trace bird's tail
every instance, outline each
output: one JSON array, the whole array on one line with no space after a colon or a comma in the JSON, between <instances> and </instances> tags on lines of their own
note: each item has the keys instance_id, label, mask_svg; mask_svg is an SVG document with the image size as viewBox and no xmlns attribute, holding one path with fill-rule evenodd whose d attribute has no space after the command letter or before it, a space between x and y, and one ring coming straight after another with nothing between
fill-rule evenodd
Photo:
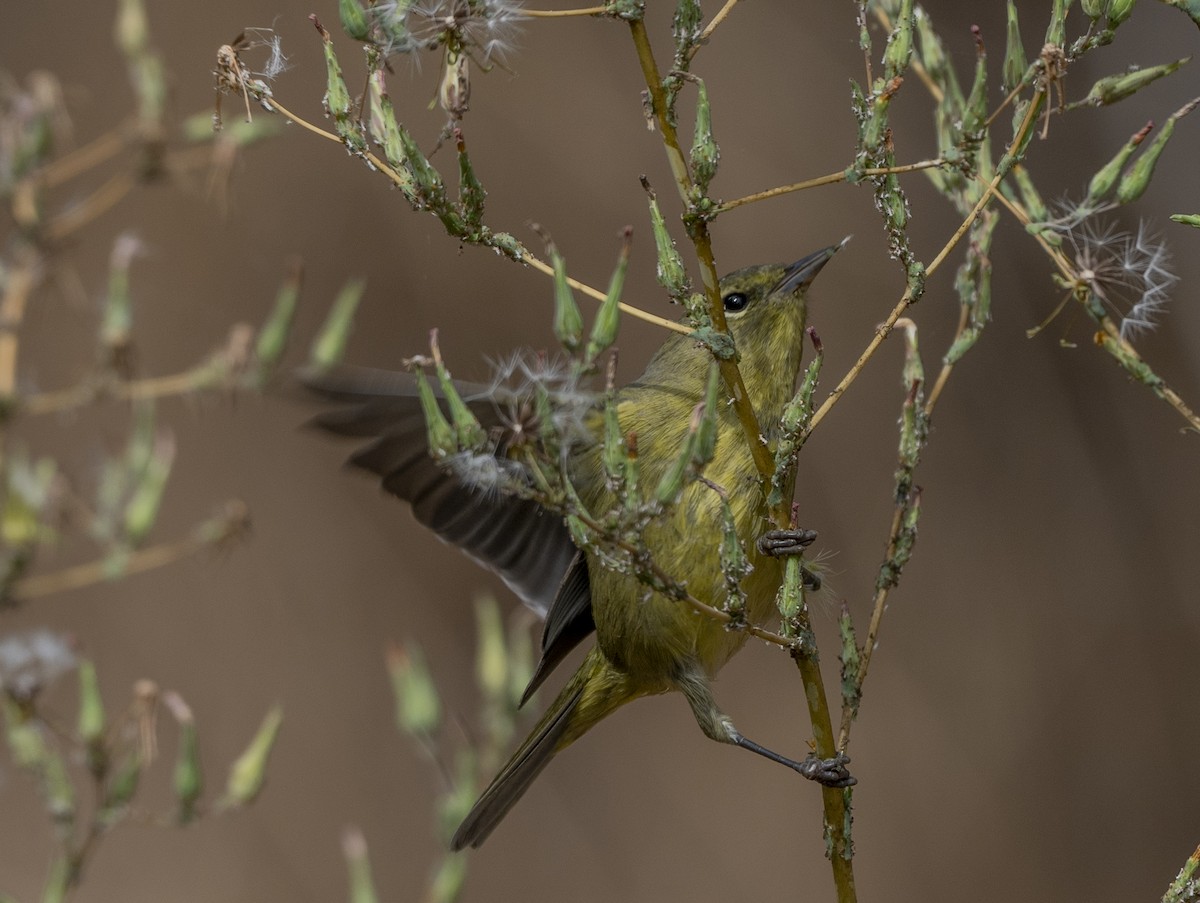
<instances>
[{"instance_id":1,"label":"bird's tail","mask_svg":"<svg viewBox=\"0 0 1200 903\"><path fill-rule=\"evenodd\" d=\"M526 739L482 794L450 840L454 851L480 846L554 756L612 711L647 691L632 687L624 672L618 671L596 646L589 654Z\"/></svg>"}]
</instances>

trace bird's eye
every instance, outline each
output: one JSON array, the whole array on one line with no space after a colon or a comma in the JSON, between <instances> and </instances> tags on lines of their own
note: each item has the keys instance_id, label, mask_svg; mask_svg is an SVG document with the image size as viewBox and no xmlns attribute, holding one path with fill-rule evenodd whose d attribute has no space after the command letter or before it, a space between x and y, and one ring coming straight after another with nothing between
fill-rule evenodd
<instances>
[{"instance_id":1,"label":"bird's eye","mask_svg":"<svg viewBox=\"0 0 1200 903\"><path fill-rule=\"evenodd\" d=\"M738 312L744 310L750 301L746 294L739 292L732 292L725 295L722 300L726 312Z\"/></svg>"}]
</instances>

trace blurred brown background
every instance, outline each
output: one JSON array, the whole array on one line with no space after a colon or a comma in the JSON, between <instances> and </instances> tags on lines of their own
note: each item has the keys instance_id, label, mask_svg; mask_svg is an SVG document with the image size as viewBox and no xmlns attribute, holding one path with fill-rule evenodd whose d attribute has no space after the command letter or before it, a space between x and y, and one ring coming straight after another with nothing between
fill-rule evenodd
<instances>
[{"instance_id":1,"label":"blurred brown background","mask_svg":"<svg viewBox=\"0 0 1200 903\"><path fill-rule=\"evenodd\" d=\"M1007 217L995 244L994 321L948 386L918 478L925 490L918 552L893 598L854 739L857 871L862 900L1156 899L1200 838L1197 689L1200 630L1196 442L1178 416L1091 346L1088 325L1068 313L1033 341L1024 336L1059 300L1048 261ZM181 831L128 824L105 840L77 897L81 901L344 900L339 832L349 822L363 826L384 899L416 899L439 852L432 828L433 769L395 728L382 656L387 638L419 640L453 711L473 715L473 594L504 587L422 531L369 481L338 469L348 448L299 429L311 411L283 385L259 398L172 400L159 407L181 448L156 537L176 537L226 497L245 499L255 518L251 539L230 552L2 613L0 632L40 624L71 632L94 659L114 706L141 676L181 691L194 707L213 785L275 700L287 711L265 794L255 807ZM457 376L484 376L484 355L549 342L550 283L478 249L462 250L342 150L293 128L239 160L223 214L200 179L136 192L62 253L98 305L113 236L133 228L150 249L133 267L141 372L172 373L222 342L230 322L264 317L290 254L302 255L308 272L293 353L296 362L347 277L369 280L349 357L357 363L394 367L437 326ZM466 900L831 899L817 793L790 773L704 739L677 696L634 704L556 761L472 862ZM528 22L508 73L476 74L465 131L489 196L488 221L536 244L527 220L550 228L576 276L603 285L626 223L638 230L627 295L664 314L638 174L671 191L660 144L642 123L637 67L625 28L616 22ZM709 85L723 158L714 192L725 198L845 168L854 149L848 79L862 77L853 4L741 3L695 65ZM836 601L846 599L863 625L890 514L901 347L893 338L810 443L801 462L802 519L832 553L829 600L816 615L833 687ZM852 232L856 237L820 277L810 318L827 346L824 389L832 388L903 289L865 187L835 186L767 202L721 217L714 229L720 269L795 258ZM206 4L149 3L154 38L172 73L173 105L180 115L210 108L214 50L247 26L275 26L293 65L274 88L281 102L315 120L324 83L320 47L306 14L337 23L333 1L220 0ZM48 67L64 80L79 144L123 117L131 106L123 63L111 45L111 3L3 3L0 66L17 77ZM1194 405L1200 402L1197 235L1165 217L1200 209L1194 169L1200 119L1183 120L1149 191L1133 211L1169 234L1182 280L1163 326L1139 344L1148 360ZM1189 69L1120 106L1054 120L1029 165L1045 195L1079 197L1088 178L1148 118L1160 122L1198 89ZM808 735L797 672L778 651L754 644L723 673L718 698L744 731L774 748L799 753ZM43 388L73 384L90 365L96 309L47 290L28 316L21 378ZM49 830L28 780L0 763L0 889L35 899L47 864ZM1068 92L1080 98L1098 75L1193 54L1200 35L1180 12L1143 2L1113 48L1069 73ZM20 423L14 433L36 450L60 455L85 485L125 434L127 412L111 404L69 419ZM1003 53L1003 3L928 3L962 79L975 61L969 25L980 24L997 74ZM425 108L437 85L437 57L416 70L400 59L392 85L399 112L427 148L443 121ZM927 368L933 369L958 317L951 266L936 275L917 311ZM915 78L902 89L894 116L900 160L918 160L933 151L929 99ZM958 222L920 175L908 177L917 252L928 260ZM662 336L629 320L620 341L625 378L634 376ZM1022 3L1028 49L1040 48L1048 3ZM144 803L169 807L166 765L143 788ZM653 3L655 33L664 36L672 3ZM344 65L357 73L357 50L341 36ZM73 711L73 692L58 688L60 711Z\"/></svg>"}]
</instances>

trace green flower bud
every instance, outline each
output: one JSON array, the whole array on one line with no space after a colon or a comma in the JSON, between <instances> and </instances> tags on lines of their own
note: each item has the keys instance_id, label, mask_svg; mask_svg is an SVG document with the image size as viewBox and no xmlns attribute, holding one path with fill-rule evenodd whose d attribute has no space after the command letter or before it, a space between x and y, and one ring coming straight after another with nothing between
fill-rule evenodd
<instances>
[{"instance_id":1,"label":"green flower bud","mask_svg":"<svg viewBox=\"0 0 1200 903\"><path fill-rule=\"evenodd\" d=\"M107 767L107 753L105 745L106 716L94 664L89 659L80 659L78 663L80 698L77 731L85 746L87 764L93 776L102 775Z\"/></svg>"},{"instance_id":2,"label":"green flower bud","mask_svg":"<svg viewBox=\"0 0 1200 903\"><path fill-rule=\"evenodd\" d=\"M257 337L255 358L258 366L258 377L260 384L265 381L284 353L298 303L303 274L302 263L297 259L292 265L288 274L278 292L273 309L261 328Z\"/></svg>"},{"instance_id":3,"label":"green flower bud","mask_svg":"<svg viewBox=\"0 0 1200 903\"><path fill-rule=\"evenodd\" d=\"M583 324L582 315L568 281L565 260L551 241L548 245L548 250L554 270L554 297L555 301L554 328L555 335L568 352L576 352L582 340Z\"/></svg>"},{"instance_id":4,"label":"green flower bud","mask_svg":"<svg viewBox=\"0 0 1200 903\"><path fill-rule=\"evenodd\" d=\"M481 227L487 193L476 175L466 149L465 142L460 133L456 133L456 143L459 165L459 205L466 223L473 230Z\"/></svg>"},{"instance_id":5,"label":"green flower bud","mask_svg":"<svg viewBox=\"0 0 1200 903\"><path fill-rule=\"evenodd\" d=\"M343 835L343 852L349 875L350 893L349 897L350 903L378 903L378 897L372 875L365 838L357 828L347 828Z\"/></svg>"},{"instance_id":6,"label":"green flower bud","mask_svg":"<svg viewBox=\"0 0 1200 903\"><path fill-rule=\"evenodd\" d=\"M172 467L175 454L175 441L169 433L163 432L156 437L153 452L141 473L132 475L138 482L124 510L124 536L129 545L136 546L143 542L155 523L165 489Z\"/></svg>"},{"instance_id":7,"label":"green flower bud","mask_svg":"<svg viewBox=\"0 0 1200 903\"><path fill-rule=\"evenodd\" d=\"M1053 0L1051 20L1048 26L1044 43L1058 47L1063 45L1065 38L1066 16L1071 0Z\"/></svg>"},{"instance_id":8,"label":"green flower bud","mask_svg":"<svg viewBox=\"0 0 1200 903\"><path fill-rule=\"evenodd\" d=\"M656 275L659 282L677 303L690 291L690 284L680 255L666 225L655 195L647 182L643 177L643 187L647 189L651 221L657 254Z\"/></svg>"},{"instance_id":9,"label":"green flower bud","mask_svg":"<svg viewBox=\"0 0 1200 903\"><path fill-rule=\"evenodd\" d=\"M1088 192L1084 203L1085 207L1095 207L1111 192L1126 164L1136 149L1148 135L1153 127L1153 123L1149 123L1132 136L1111 160L1094 175L1089 184Z\"/></svg>"},{"instance_id":10,"label":"green flower bud","mask_svg":"<svg viewBox=\"0 0 1200 903\"><path fill-rule=\"evenodd\" d=\"M442 359L437 343L437 333L436 329L431 332L431 344L437 377L451 415L450 420L453 425L457 449L478 452L483 450L487 442L487 433L461 397Z\"/></svg>"},{"instance_id":11,"label":"green flower bud","mask_svg":"<svg viewBox=\"0 0 1200 903\"><path fill-rule=\"evenodd\" d=\"M385 156L394 173L397 186L411 204L419 203L416 182L408 162L403 127L398 124L389 95L382 88L383 80L373 76L370 83L371 119L372 134L377 142L382 145Z\"/></svg>"},{"instance_id":12,"label":"green flower bud","mask_svg":"<svg viewBox=\"0 0 1200 903\"><path fill-rule=\"evenodd\" d=\"M706 194L710 183L717 171L720 155L719 147L713 138L710 107L706 86L702 80L696 79L698 89L695 134L691 154L691 165L693 177L700 194Z\"/></svg>"},{"instance_id":13,"label":"green flower bud","mask_svg":"<svg viewBox=\"0 0 1200 903\"><path fill-rule=\"evenodd\" d=\"M456 434L443 412L422 369L416 369L414 373L419 399L426 422L429 453L436 461L456 453L458 449Z\"/></svg>"},{"instance_id":14,"label":"green flower bud","mask_svg":"<svg viewBox=\"0 0 1200 903\"><path fill-rule=\"evenodd\" d=\"M247 805L257 798L265 781L267 763L283 720L283 710L277 705L270 709L248 747L230 769L223 804L227 807Z\"/></svg>"},{"instance_id":15,"label":"green flower bud","mask_svg":"<svg viewBox=\"0 0 1200 903\"><path fill-rule=\"evenodd\" d=\"M357 152L364 152L366 148L354 114L354 106L344 80L341 68L335 52L330 34L318 22L317 26L323 41L323 51L327 72L327 84L323 104L328 114L333 117L336 131L349 148Z\"/></svg>"},{"instance_id":16,"label":"green flower bud","mask_svg":"<svg viewBox=\"0 0 1200 903\"><path fill-rule=\"evenodd\" d=\"M1174 72L1191 59L1184 58L1169 63L1123 73L1099 79L1092 87L1083 102L1098 106L1112 104L1128 97L1152 82Z\"/></svg>"},{"instance_id":17,"label":"green flower bud","mask_svg":"<svg viewBox=\"0 0 1200 903\"><path fill-rule=\"evenodd\" d=\"M1118 183L1115 198L1118 204L1126 204L1140 197L1148 186L1158 159L1161 155L1174 130L1176 122L1196 108L1200 100L1193 100L1170 116L1164 124L1162 129L1152 144L1141 153Z\"/></svg>"},{"instance_id":18,"label":"green flower bud","mask_svg":"<svg viewBox=\"0 0 1200 903\"><path fill-rule=\"evenodd\" d=\"M704 410L703 402L693 410L692 417L680 451L676 458L660 479L655 491L655 498L658 503L665 506L673 505L678 499L688 481L688 477L692 474L692 463L696 447L696 439Z\"/></svg>"},{"instance_id":19,"label":"green flower bud","mask_svg":"<svg viewBox=\"0 0 1200 903\"><path fill-rule=\"evenodd\" d=\"M419 647L412 645L405 647L392 643L387 652L387 666L395 698L397 723L401 730L410 735L425 736L432 734L439 727L441 718L440 699Z\"/></svg>"},{"instance_id":20,"label":"green flower bud","mask_svg":"<svg viewBox=\"0 0 1200 903\"><path fill-rule=\"evenodd\" d=\"M602 352L611 346L616 339L619 325L619 305L628 266L632 230L627 228L624 234L624 240L617 264L612 275L607 295L595 317L585 353L585 363L590 366Z\"/></svg>"},{"instance_id":21,"label":"green flower bud","mask_svg":"<svg viewBox=\"0 0 1200 903\"><path fill-rule=\"evenodd\" d=\"M895 26L888 39L883 58L884 66L884 78L889 81L903 74L910 61L913 43L914 15L914 0L903 0L895 18Z\"/></svg>"},{"instance_id":22,"label":"green flower bud","mask_svg":"<svg viewBox=\"0 0 1200 903\"><path fill-rule=\"evenodd\" d=\"M173 787L178 806L178 820L180 824L190 823L196 816L196 805L203 791L203 778L199 757L198 736L193 716L189 706L178 694L170 691L163 694L163 701L174 717L179 727L178 753L173 774Z\"/></svg>"},{"instance_id":23,"label":"green flower bud","mask_svg":"<svg viewBox=\"0 0 1200 903\"><path fill-rule=\"evenodd\" d=\"M1107 14L1107 24L1110 29L1114 29L1128 19L1132 13L1135 0L1111 0Z\"/></svg>"},{"instance_id":24,"label":"green flower bud","mask_svg":"<svg viewBox=\"0 0 1200 903\"><path fill-rule=\"evenodd\" d=\"M342 360L353 324L354 315L365 288L365 281L360 279L346 283L331 307L330 312L311 347L309 361L311 366L320 371L327 370Z\"/></svg>"},{"instance_id":25,"label":"green flower bud","mask_svg":"<svg viewBox=\"0 0 1200 903\"><path fill-rule=\"evenodd\" d=\"M149 43L149 31L148 20L142 0L120 0L117 17L114 27L114 40L125 56L135 56L145 51Z\"/></svg>"},{"instance_id":26,"label":"green flower bud","mask_svg":"<svg viewBox=\"0 0 1200 903\"><path fill-rule=\"evenodd\" d=\"M1012 91L1017 85L1021 83L1029 66L1020 33L1016 3L1012 0L1008 0L1007 7L1007 16L1006 51L1003 67L1003 86L1006 91Z\"/></svg>"},{"instance_id":27,"label":"green flower bud","mask_svg":"<svg viewBox=\"0 0 1200 903\"><path fill-rule=\"evenodd\" d=\"M605 425L603 456L605 470L610 488L618 485L625 470L625 463L628 456L628 450L625 437L621 430L618 417L618 404L611 393L606 401L604 413Z\"/></svg>"},{"instance_id":28,"label":"green flower bud","mask_svg":"<svg viewBox=\"0 0 1200 903\"><path fill-rule=\"evenodd\" d=\"M343 29L349 37L357 41L366 41L370 34L370 22L365 9L359 0L339 0L339 15Z\"/></svg>"},{"instance_id":29,"label":"green flower bud","mask_svg":"<svg viewBox=\"0 0 1200 903\"><path fill-rule=\"evenodd\" d=\"M497 603L493 597L480 597L476 602L478 645L476 664L477 682L488 700L499 700L505 698L508 676L507 652L504 631Z\"/></svg>"},{"instance_id":30,"label":"green flower bud","mask_svg":"<svg viewBox=\"0 0 1200 903\"><path fill-rule=\"evenodd\" d=\"M134 750L123 760L110 777L101 805L100 820L108 825L118 820L131 803L137 791L144 763L140 751Z\"/></svg>"},{"instance_id":31,"label":"green flower bud","mask_svg":"<svg viewBox=\"0 0 1200 903\"><path fill-rule=\"evenodd\" d=\"M721 398L721 389L723 382L718 363L714 360L710 363L702 414L697 430L693 451L692 463L696 468L701 469L711 462L715 455Z\"/></svg>"}]
</instances>

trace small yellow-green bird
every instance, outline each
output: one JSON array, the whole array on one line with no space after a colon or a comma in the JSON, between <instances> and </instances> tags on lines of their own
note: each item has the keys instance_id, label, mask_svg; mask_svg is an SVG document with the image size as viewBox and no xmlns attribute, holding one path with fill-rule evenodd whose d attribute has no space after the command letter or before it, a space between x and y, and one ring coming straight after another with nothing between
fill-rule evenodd
<instances>
[{"instance_id":1,"label":"small yellow-green bird","mask_svg":"<svg viewBox=\"0 0 1200 903\"><path fill-rule=\"evenodd\" d=\"M525 694L526 700L570 650L594 631L597 642L529 735L478 800L453 837L452 848L479 847L553 756L619 707L640 696L679 690L688 702L701 729L711 739L748 748L831 787L853 784L844 756L794 762L745 738L716 704L710 684L719 669L746 643L747 632L732 630L614 570L575 546L562 519L529 500L495 492L484 476L499 467L517 467L505 454L533 415L525 401L497 386L462 386L461 393L490 436L488 461L458 468L436 464L429 455L426 424L410 374L346 368L310 380L316 389L351 404L318 416L315 424L339 434L374 438L349 463L381 476L384 489L411 503L416 519L499 575L528 605L546 617L539 664ZM840 246L835 244L791 264L756 266L737 271L720 280L720 291L749 398L768 439L795 387L804 340L807 286ZM654 355L641 377L616 393L620 432L636 436L640 482L653 487L680 455L694 409L704 398L712 354L694 339L674 332ZM770 527L764 493L741 427L730 405L721 405L715 454L703 474L725 491L753 569L743 581L748 621L758 624L771 617L784 566L757 541ZM656 565L702 601L721 608L726 593L718 552L722 536L722 509L719 495L701 482L691 482L673 508L645 529L643 539ZM587 397L588 410L578 416L579 439L569 451L571 480L587 510L601 513L613 504L601 456L602 417L593 397ZM801 530L791 541L802 547L816 535Z\"/></svg>"}]
</instances>

